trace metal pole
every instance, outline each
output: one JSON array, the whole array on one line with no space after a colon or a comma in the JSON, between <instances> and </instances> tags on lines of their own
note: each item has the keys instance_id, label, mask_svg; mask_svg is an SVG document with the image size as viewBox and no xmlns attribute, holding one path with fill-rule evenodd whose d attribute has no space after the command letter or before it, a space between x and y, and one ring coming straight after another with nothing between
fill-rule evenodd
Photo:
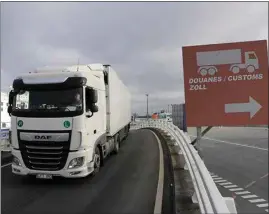
<instances>
[{"instance_id":1,"label":"metal pole","mask_svg":"<svg viewBox=\"0 0 269 214\"><path fill-rule=\"evenodd\" d=\"M149 117L148 110L148 94L146 94L147 98L147 121L148 119L148 115Z\"/></svg>"},{"instance_id":2,"label":"metal pole","mask_svg":"<svg viewBox=\"0 0 269 214\"><path fill-rule=\"evenodd\" d=\"M199 155L200 155L201 159L203 159L201 146L200 143L201 145L202 133L202 127L197 127L197 134L196 143L194 145L197 150Z\"/></svg>"}]
</instances>

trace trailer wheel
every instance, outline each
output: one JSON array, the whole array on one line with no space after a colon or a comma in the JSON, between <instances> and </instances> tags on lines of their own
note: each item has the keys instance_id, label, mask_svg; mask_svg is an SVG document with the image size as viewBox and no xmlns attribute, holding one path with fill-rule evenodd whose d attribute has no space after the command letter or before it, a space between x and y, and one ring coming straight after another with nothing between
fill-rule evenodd
<instances>
[{"instance_id":1,"label":"trailer wheel","mask_svg":"<svg viewBox=\"0 0 269 214\"><path fill-rule=\"evenodd\" d=\"M101 162L101 154L100 149L96 146L95 150L94 161L94 168L93 175L97 174L100 170Z\"/></svg>"},{"instance_id":2,"label":"trailer wheel","mask_svg":"<svg viewBox=\"0 0 269 214\"><path fill-rule=\"evenodd\" d=\"M247 69L248 73L253 73L255 71L255 67L251 65L250 65L246 67L248 68Z\"/></svg>"},{"instance_id":3,"label":"trailer wheel","mask_svg":"<svg viewBox=\"0 0 269 214\"><path fill-rule=\"evenodd\" d=\"M216 68L212 67L208 69L208 74L213 76L216 72Z\"/></svg>"},{"instance_id":4,"label":"trailer wheel","mask_svg":"<svg viewBox=\"0 0 269 214\"><path fill-rule=\"evenodd\" d=\"M130 123L129 125L125 127L124 132L124 139L123 137L124 141L128 136L129 131L130 127L129 129Z\"/></svg>"},{"instance_id":5,"label":"trailer wheel","mask_svg":"<svg viewBox=\"0 0 269 214\"><path fill-rule=\"evenodd\" d=\"M201 70L199 71L202 76L205 76L207 74L207 70L205 68L201 68L203 69L199 69Z\"/></svg>"},{"instance_id":6,"label":"trailer wheel","mask_svg":"<svg viewBox=\"0 0 269 214\"><path fill-rule=\"evenodd\" d=\"M231 69L234 74L236 74L240 72L240 68L236 66L233 66L232 69Z\"/></svg>"},{"instance_id":7,"label":"trailer wheel","mask_svg":"<svg viewBox=\"0 0 269 214\"><path fill-rule=\"evenodd\" d=\"M114 147L114 151L113 152L114 154L118 154L119 153L120 143L120 138L118 134L115 138Z\"/></svg>"}]
</instances>

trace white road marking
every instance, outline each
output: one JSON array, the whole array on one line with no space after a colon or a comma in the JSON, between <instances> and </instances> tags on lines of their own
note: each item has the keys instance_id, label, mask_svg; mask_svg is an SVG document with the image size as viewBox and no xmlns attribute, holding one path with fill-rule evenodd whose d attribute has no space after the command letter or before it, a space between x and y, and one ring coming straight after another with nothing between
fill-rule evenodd
<instances>
[{"instance_id":1,"label":"white road marking","mask_svg":"<svg viewBox=\"0 0 269 214\"><path fill-rule=\"evenodd\" d=\"M219 183L219 185L229 185L233 183L230 182L227 182L223 183Z\"/></svg>"},{"instance_id":2,"label":"white road marking","mask_svg":"<svg viewBox=\"0 0 269 214\"><path fill-rule=\"evenodd\" d=\"M243 127L245 128L252 129L256 130L254 129L259 130L263 130L267 131L269 129L265 127Z\"/></svg>"},{"instance_id":3,"label":"white road marking","mask_svg":"<svg viewBox=\"0 0 269 214\"><path fill-rule=\"evenodd\" d=\"M232 189L228 189L231 191L240 191L245 189L242 188L236 188Z\"/></svg>"},{"instance_id":4,"label":"white road marking","mask_svg":"<svg viewBox=\"0 0 269 214\"><path fill-rule=\"evenodd\" d=\"M216 175L215 174L213 179L215 183L222 186L230 191L231 191L237 195L240 195L243 199L247 199L250 203L254 204L258 207L261 208L267 208L268 206L268 204L266 200L261 198L258 198L258 196L250 193L249 191L243 191L244 189L232 184L231 182L223 182L227 180L221 180L219 179L221 178ZM251 183L246 186L246 188L254 184L257 181L252 181ZM267 174L261 177L260 179L264 178L264 177L268 176L268 172ZM265 209L266 212L268 212L268 209ZM237 197L234 197L234 201L235 199ZM263 202L265 203L262 203Z\"/></svg>"},{"instance_id":5,"label":"white road marking","mask_svg":"<svg viewBox=\"0 0 269 214\"><path fill-rule=\"evenodd\" d=\"M206 137L202 137L202 139L204 139L214 141L228 144L233 145L244 147L256 149L266 151L268 151L268 149L254 146L245 145L237 143L235 143L227 141L220 140ZM197 137L194 135L190 135L188 136Z\"/></svg>"},{"instance_id":6,"label":"white road marking","mask_svg":"<svg viewBox=\"0 0 269 214\"><path fill-rule=\"evenodd\" d=\"M260 208L264 207L268 207L268 203L264 203L266 204L257 204L256 206L260 207Z\"/></svg>"},{"instance_id":7,"label":"white road marking","mask_svg":"<svg viewBox=\"0 0 269 214\"><path fill-rule=\"evenodd\" d=\"M251 193L248 191L244 191L242 192L235 192L235 194L240 195L247 194Z\"/></svg>"},{"instance_id":8,"label":"white road marking","mask_svg":"<svg viewBox=\"0 0 269 214\"><path fill-rule=\"evenodd\" d=\"M244 195L246 196L241 196L241 197L246 199L251 198L255 198L259 196L256 195Z\"/></svg>"},{"instance_id":9,"label":"white road marking","mask_svg":"<svg viewBox=\"0 0 269 214\"><path fill-rule=\"evenodd\" d=\"M214 178L219 177L217 175L213 175L210 177Z\"/></svg>"},{"instance_id":10,"label":"white road marking","mask_svg":"<svg viewBox=\"0 0 269 214\"><path fill-rule=\"evenodd\" d=\"M262 179L268 176L268 172L267 174L261 177L260 179Z\"/></svg>"},{"instance_id":11,"label":"white road marking","mask_svg":"<svg viewBox=\"0 0 269 214\"><path fill-rule=\"evenodd\" d=\"M239 186L236 185L227 185L229 186L224 186L224 188L234 188Z\"/></svg>"},{"instance_id":12,"label":"white road marking","mask_svg":"<svg viewBox=\"0 0 269 214\"><path fill-rule=\"evenodd\" d=\"M213 182L216 182L214 183L227 182L227 180L226 180L218 180Z\"/></svg>"},{"instance_id":13,"label":"white road marking","mask_svg":"<svg viewBox=\"0 0 269 214\"><path fill-rule=\"evenodd\" d=\"M247 188L251 186L257 182L255 181L250 182L247 186L246 184L245 188Z\"/></svg>"},{"instance_id":14,"label":"white road marking","mask_svg":"<svg viewBox=\"0 0 269 214\"><path fill-rule=\"evenodd\" d=\"M1 168L3 168L12 164L13 163L7 163L9 164L2 165Z\"/></svg>"},{"instance_id":15,"label":"white road marking","mask_svg":"<svg viewBox=\"0 0 269 214\"><path fill-rule=\"evenodd\" d=\"M213 180L220 180L224 178L219 177L217 178L213 178Z\"/></svg>"},{"instance_id":16,"label":"white road marking","mask_svg":"<svg viewBox=\"0 0 269 214\"><path fill-rule=\"evenodd\" d=\"M263 199L254 199L252 200L248 200L252 203L255 203L267 201Z\"/></svg>"},{"instance_id":17,"label":"white road marking","mask_svg":"<svg viewBox=\"0 0 269 214\"><path fill-rule=\"evenodd\" d=\"M162 206L163 194L164 176L164 168L163 155L163 151L161 143L158 137L155 133L151 131L154 135L155 136L158 143L159 151L159 155L160 159L159 164L160 162L159 169L159 175L157 189L155 202L154 209L154 214L158 214L162 212Z\"/></svg>"}]
</instances>

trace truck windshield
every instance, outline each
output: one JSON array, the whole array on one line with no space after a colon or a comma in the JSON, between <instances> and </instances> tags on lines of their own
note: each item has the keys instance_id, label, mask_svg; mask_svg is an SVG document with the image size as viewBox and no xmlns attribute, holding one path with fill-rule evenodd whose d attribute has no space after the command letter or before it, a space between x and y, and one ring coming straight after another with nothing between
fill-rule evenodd
<instances>
[{"instance_id":1,"label":"truck windshield","mask_svg":"<svg viewBox=\"0 0 269 214\"><path fill-rule=\"evenodd\" d=\"M82 111L82 103L83 105L82 99L83 95L82 92L82 88L74 88L76 89L53 90L47 90L41 91L43 90L33 91L23 91L18 94L14 100L13 107L13 112L32 112L30 111L39 112L64 112L66 111L71 112Z\"/></svg>"}]
</instances>

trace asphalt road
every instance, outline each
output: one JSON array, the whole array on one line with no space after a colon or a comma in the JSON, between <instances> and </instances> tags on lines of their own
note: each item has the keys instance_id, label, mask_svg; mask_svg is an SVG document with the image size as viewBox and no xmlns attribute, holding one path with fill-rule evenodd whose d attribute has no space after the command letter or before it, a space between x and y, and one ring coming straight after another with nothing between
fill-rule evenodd
<instances>
[{"instance_id":1,"label":"asphalt road","mask_svg":"<svg viewBox=\"0 0 269 214\"><path fill-rule=\"evenodd\" d=\"M235 196L235 200L238 212L239 213L267 213L268 211L268 194L268 130L256 128L232 127L225 127L219 128L215 127L206 134L201 142L202 153L206 165L209 171L226 181L233 183L229 185L235 185L238 187L230 187L230 189L218 184L217 185L222 195L228 197ZM247 194L238 195L232 190L237 188L242 188L241 192L246 191L251 192ZM195 135L194 129L189 131L190 135ZM251 201L251 200L261 199L256 202ZM249 195L248 198L243 198L243 196Z\"/></svg>"},{"instance_id":2,"label":"asphalt road","mask_svg":"<svg viewBox=\"0 0 269 214\"><path fill-rule=\"evenodd\" d=\"M116 156L109 157L104 166L96 176L75 180L58 178L54 180L43 180L29 179L11 174L11 166L6 166L1 169L2 175L2 214L12 214L17 213L24 214L54 214L62 213L66 214L113 213L124 213L128 214L137 213L153 213L155 205L159 175L160 161L160 152L156 138L152 132L148 130L141 130L137 131L131 131L128 137L121 147L120 153ZM164 185L164 192L168 185ZM164 177L171 176L165 173ZM166 206L163 202L162 209Z\"/></svg>"}]
</instances>

